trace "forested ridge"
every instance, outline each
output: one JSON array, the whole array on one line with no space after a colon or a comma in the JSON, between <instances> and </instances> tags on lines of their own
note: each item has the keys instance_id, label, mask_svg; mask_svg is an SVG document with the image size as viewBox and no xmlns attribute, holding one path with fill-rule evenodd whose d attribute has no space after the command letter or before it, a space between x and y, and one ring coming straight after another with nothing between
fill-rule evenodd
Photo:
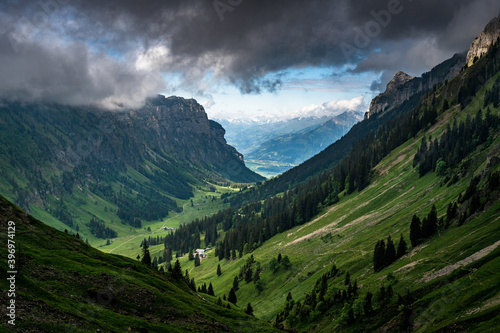
<instances>
[{"instance_id":1,"label":"forested ridge","mask_svg":"<svg viewBox=\"0 0 500 333\"><path fill-rule=\"evenodd\" d=\"M259 247L263 242L277 234L309 221L316 215L323 206L328 206L339 201L339 194L363 190L370 183L371 169L394 149L419 133L435 124L437 117L451 107L463 108L465 97L461 102L456 98L437 98L438 94L438 86L432 91L426 94L422 103L410 111L400 113L377 128L369 132L355 144L347 156L331 168L287 191L262 201L256 201L238 209L231 208L211 216L196 220L180 228L174 233L165 237L165 245L176 251L185 253L199 243L199 235L205 233L205 244L216 245L216 254L221 260L243 255ZM484 142L497 130L500 119L487 111L479 111L474 119L467 118L463 123L451 125L440 140L433 139L429 148L425 140L415 158L415 165L419 165L420 175L436 170L437 164L450 175L449 182L453 172L445 166L453 166L478 145ZM500 68L498 57L498 46L494 46L485 58L480 60L472 70L482 72L486 80L496 74ZM477 77L463 74L460 78L462 85L471 85L475 88L469 91L474 94L481 86L477 86ZM459 140L455 142L449 138L456 136ZM446 97L449 91L439 92ZM223 233L224 237L218 241L218 237ZM237 195L233 202L239 201ZM468 140L466 145L462 140ZM259 185L254 191L259 191Z\"/></svg>"}]
</instances>

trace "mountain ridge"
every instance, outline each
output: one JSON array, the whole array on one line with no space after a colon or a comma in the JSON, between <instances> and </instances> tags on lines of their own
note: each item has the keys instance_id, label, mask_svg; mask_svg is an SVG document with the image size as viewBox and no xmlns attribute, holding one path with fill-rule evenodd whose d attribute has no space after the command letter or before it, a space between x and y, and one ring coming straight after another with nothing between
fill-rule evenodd
<instances>
[{"instance_id":1,"label":"mountain ridge","mask_svg":"<svg viewBox=\"0 0 500 333\"><path fill-rule=\"evenodd\" d=\"M371 101L369 110L365 115L365 119L369 118L376 114L382 113L390 110L406 101L413 96L420 93L424 93L430 90L437 85L456 76L459 72L465 63L466 57L465 53L458 53L434 67L429 72L423 73L421 77L412 77L401 71L395 74L394 78L387 84L386 91L378 95Z\"/></svg>"},{"instance_id":2,"label":"mountain ridge","mask_svg":"<svg viewBox=\"0 0 500 333\"><path fill-rule=\"evenodd\" d=\"M148 100L142 108L123 112L112 112L92 107L73 107L56 104L38 104L3 101L0 110L0 140L7 149L1 151L0 193L42 219L41 210L49 214L42 217L61 230L69 227L73 232L93 218L95 209L106 210L106 220L119 220L133 227L141 227L141 219L152 220L163 218L173 211L178 211L177 200L185 200L193 196L193 188L204 184L237 182L246 183L259 181L265 179L245 167L242 155L226 143L224 129L218 124L209 120L202 106L195 101L176 97L167 98L160 96ZM95 208L86 203L95 203Z\"/></svg>"}]
</instances>

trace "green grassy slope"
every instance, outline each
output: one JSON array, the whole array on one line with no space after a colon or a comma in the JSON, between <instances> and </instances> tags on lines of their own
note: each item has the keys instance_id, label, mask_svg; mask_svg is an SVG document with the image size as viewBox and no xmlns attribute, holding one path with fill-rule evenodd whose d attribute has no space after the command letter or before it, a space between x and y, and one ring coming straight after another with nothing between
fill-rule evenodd
<instances>
[{"instance_id":1,"label":"green grassy slope","mask_svg":"<svg viewBox=\"0 0 500 333\"><path fill-rule=\"evenodd\" d=\"M1 315L4 319L0 327L0 331L19 332L111 332L237 332L270 332L275 330L268 325L237 310L229 310L213 303L213 298L199 296L190 291L184 283L172 279L169 275L157 272L134 260L115 255L105 254L85 244L74 237L54 229L27 215L0 196L0 212L1 268L7 271L7 221L15 221L16 267L18 273L16 277L16 326L7 325L8 284L6 279L1 279L0 288Z\"/></svg>"},{"instance_id":2,"label":"green grassy slope","mask_svg":"<svg viewBox=\"0 0 500 333\"><path fill-rule=\"evenodd\" d=\"M473 115L482 107L485 91L492 88L496 75L477 94L470 104L464 109L454 106L440 114L436 124L393 151L375 167L371 185L361 192L342 197L338 204L325 208L313 221L275 236L252 253L263 269L260 278L264 288L260 293L254 283L241 281L237 296L240 307L250 301L257 316L270 321L283 309L289 291L296 301L303 301L306 293L312 290L317 280L335 265L343 272L328 281L328 294L347 287L343 284L345 272L349 272L352 281L356 280L362 297L369 291L376 295L381 285L391 285L395 293L404 295L408 287L416 299L412 304L414 327L418 332L449 331L472 331L481 332L494 331L500 321L500 272L500 204L498 198L481 212L469 217L461 227L455 222L449 229L443 230L416 248L411 248L409 253L376 274L373 270L373 250L377 241L390 235L396 244L401 233L409 245L409 227L413 213L424 218L435 204L439 217L445 216L447 205L465 191L472 177L483 174L486 170L499 171L499 165L494 163L500 155L500 136L496 132L489 142L480 146L461 163L467 175L449 187L433 172L421 177L411 163L423 136L439 137L453 120L462 121L469 115ZM355 332L379 330L398 331L401 311L394 296L389 306L374 302L375 314L357 319L356 323L347 326L343 321L342 308L333 307L325 313L314 313L295 327L300 330L328 332L345 331ZM198 283L212 283L217 295L228 294L234 278L251 254L246 254L242 260L220 261L212 254L190 273ZM279 254L290 256L292 265L287 271L282 267L272 273L268 263ZM223 274L217 278L216 267L221 264ZM500 109L491 108L492 113L499 115Z\"/></svg>"}]
</instances>

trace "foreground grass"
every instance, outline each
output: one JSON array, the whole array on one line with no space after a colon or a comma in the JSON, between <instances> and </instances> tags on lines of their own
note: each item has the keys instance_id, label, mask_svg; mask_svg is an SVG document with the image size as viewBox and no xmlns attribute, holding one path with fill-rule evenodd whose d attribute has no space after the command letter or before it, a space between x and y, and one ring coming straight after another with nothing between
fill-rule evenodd
<instances>
[{"instance_id":1,"label":"foreground grass","mask_svg":"<svg viewBox=\"0 0 500 333\"><path fill-rule=\"evenodd\" d=\"M11 220L16 223L16 268L18 272L16 279L16 327L9 326L7 330L18 332L94 332L98 330L102 332L184 332L188 331L211 332L227 331L232 332L270 332L274 331L269 325L239 311L226 309L213 303L213 299L200 297L189 290L183 282L173 280L170 276L151 269L134 260L120 256L105 254L85 244L74 237L54 229L28 216L0 197L1 265L7 268L7 222ZM0 293L0 300L4 305L8 302L7 293ZM2 279L0 286L3 290L8 290L7 279ZM7 309L3 306L0 312L3 318L7 318Z\"/></svg>"}]
</instances>

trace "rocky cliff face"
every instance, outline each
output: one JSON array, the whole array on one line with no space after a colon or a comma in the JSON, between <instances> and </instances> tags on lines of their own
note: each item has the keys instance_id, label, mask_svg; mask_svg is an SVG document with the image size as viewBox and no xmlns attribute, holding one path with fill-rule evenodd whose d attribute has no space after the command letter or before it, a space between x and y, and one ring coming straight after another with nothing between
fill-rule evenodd
<instances>
[{"instance_id":1,"label":"rocky cliff face","mask_svg":"<svg viewBox=\"0 0 500 333\"><path fill-rule=\"evenodd\" d=\"M430 71L424 74L420 77L413 77L401 71L395 74L394 78L389 82L384 93L380 94L373 99L370 105L369 111L365 115L365 119L382 112L390 110L419 93L424 93L430 90L437 84L439 84L456 76L465 63L465 54L455 54L453 57L436 66Z\"/></svg>"},{"instance_id":2,"label":"rocky cliff face","mask_svg":"<svg viewBox=\"0 0 500 333\"><path fill-rule=\"evenodd\" d=\"M479 58L487 52L492 44L496 42L500 37L500 13L499 16L494 18L487 24L485 28L481 33L472 43L467 55L466 63L469 66L473 64L475 60Z\"/></svg>"},{"instance_id":3,"label":"rocky cliff face","mask_svg":"<svg viewBox=\"0 0 500 333\"><path fill-rule=\"evenodd\" d=\"M213 121L209 120L202 106L193 99L186 99L178 97L167 97L159 96L148 101L145 107L134 114L127 116L131 121L138 120L135 125L138 131L145 128L149 134L144 138L151 147L161 149L178 158L187 160L192 163L201 164L205 163L220 166L230 161L237 163L243 163L243 156L232 147L228 145L224 137L225 131L221 125Z\"/></svg>"},{"instance_id":4,"label":"rocky cliff face","mask_svg":"<svg viewBox=\"0 0 500 333\"><path fill-rule=\"evenodd\" d=\"M394 104L399 104L408 99L412 92L409 88L409 85L405 86L405 84L415 78L399 70L399 72L395 74L393 79L387 84L386 89L384 93L379 95L372 100L370 106L368 115L372 115L376 113L382 112L387 109Z\"/></svg>"},{"instance_id":5,"label":"rocky cliff face","mask_svg":"<svg viewBox=\"0 0 500 333\"><path fill-rule=\"evenodd\" d=\"M29 204L41 202L45 204L51 195L58 197L71 193L74 188L102 188L102 184L127 184L146 196L153 191L161 190L175 197L185 199L192 195L191 186L209 179L220 181L224 178L237 182L256 182L265 179L248 169L244 164L242 155L226 143L224 138L225 130L218 123L209 120L202 106L192 99L158 96L147 101L143 108L122 112L111 112L91 107L72 107L55 104L31 104L0 100L0 140L7 149L0 149L0 184L10 184L2 188L2 194L15 199L16 203L25 207ZM131 170L142 173L143 179L131 179L123 175ZM16 170L16 178L2 173L3 169Z\"/></svg>"}]
</instances>

